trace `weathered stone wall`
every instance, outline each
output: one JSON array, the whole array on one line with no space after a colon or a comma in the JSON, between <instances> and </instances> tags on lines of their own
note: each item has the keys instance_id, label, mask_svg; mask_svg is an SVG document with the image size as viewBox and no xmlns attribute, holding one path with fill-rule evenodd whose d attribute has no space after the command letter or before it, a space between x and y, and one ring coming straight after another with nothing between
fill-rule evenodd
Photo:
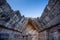
<instances>
[{"instance_id":1,"label":"weathered stone wall","mask_svg":"<svg viewBox=\"0 0 60 40\"><path fill-rule=\"evenodd\" d=\"M42 16L40 18L37 18L38 23L42 26L43 29L48 28L50 26L51 27L52 26L52 22L54 26L54 22L57 24L60 22L59 20L60 20L60 18L57 17L60 17L60 0L49 0L48 5L45 7L44 12L42 13ZM49 26L46 25L49 24ZM57 21L55 22L55 21ZM53 21L53 22L52 21ZM59 22L58 21L59 21ZM57 22L57 23L56 22ZM50 24L51 24L51 25Z\"/></svg>"},{"instance_id":2,"label":"weathered stone wall","mask_svg":"<svg viewBox=\"0 0 60 40\"><path fill-rule=\"evenodd\" d=\"M30 40L38 40L38 35L39 35L37 30L35 28L33 24L31 22L33 21L29 21L32 19L28 20L28 22L26 26L25 27L22 32L24 34L22 35L27 35L28 36L27 39Z\"/></svg>"},{"instance_id":3,"label":"weathered stone wall","mask_svg":"<svg viewBox=\"0 0 60 40\"><path fill-rule=\"evenodd\" d=\"M22 34L22 29L24 29L25 26L26 26L26 23L27 23L28 19L23 16L22 17L19 11L13 11L7 2L6 2L6 0L0 0L0 40L30 40L30 39L27 39L28 36L30 36L30 35L24 35ZM46 5L45 9L44 9L44 11L42 15L40 18L33 19L34 22L34 25L36 25L38 29L41 29L39 30L39 37L38 38L39 38L39 40L57 40L55 39L55 35L52 34L55 34L58 35L59 34L60 35L60 32L59 31L60 31L60 28L59 28L60 26L59 25L60 25L60 0L49 0L48 5ZM56 34L56 31L58 34ZM55 28L56 26L57 28ZM4 38L7 38L7 39ZM59 26L59 27L58 26ZM54 31L53 31L54 30ZM54 36L54 37L53 36ZM57 38L58 39L58 38Z\"/></svg>"},{"instance_id":4,"label":"weathered stone wall","mask_svg":"<svg viewBox=\"0 0 60 40\"><path fill-rule=\"evenodd\" d=\"M60 25L60 0L49 0L48 5L46 6L42 15L40 18L35 19L35 21L38 21L36 23L40 25L40 28L43 28L40 30L41 34L40 34L40 37L41 37L41 35L43 35L42 37L41 40L45 40L44 38L46 37L43 34L45 34L45 32L44 31L48 32L46 34L47 34L47 37L46 40L59 40L60 37L58 37L58 34L60 36L60 33L58 31L60 29L59 27L60 27L59 25ZM54 35L55 33L56 35ZM51 29L53 29L51 30ZM59 27L58 26L59 26ZM55 28L56 27L56 28ZM54 30L54 31L53 30ZM56 38L55 38L56 37Z\"/></svg>"},{"instance_id":5,"label":"weathered stone wall","mask_svg":"<svg viewBox=\"0 0 60 40\"><path fill-rule=\"evenodd\" d=\"M5 36L6 37L9 39L7 40L20 40L21 34L21 33L10 30L2 28L0 28L0 35L3 34L3 36L2 40L4 37L4 33L5 35L9 35L10 36Z\"/></svg>"},{"instance_id":6,"label":"weathered stone wall","mask_svg":"<svg viewBox=\"0 0 60 40\"><path fill-rule=\"evenodd\" d=\"M25 24L25 22L24 22L26 19L22 16L21 15L19 11L13 11L9 5L6 1L7 0L0 0L0 40L23 40L22 30L23 24ZM21 22L23 21L24 23ZM23 19L24 20L22 20L22 19Z\"/></svg>"}]
</instances>

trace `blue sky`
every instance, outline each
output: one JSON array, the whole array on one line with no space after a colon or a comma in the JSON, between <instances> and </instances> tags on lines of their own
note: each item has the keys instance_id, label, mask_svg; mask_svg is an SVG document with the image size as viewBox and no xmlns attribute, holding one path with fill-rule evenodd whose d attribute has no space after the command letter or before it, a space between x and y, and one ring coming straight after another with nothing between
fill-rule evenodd
<instances>
[{"instance_id":1,"label":"blue sky","mask_svg":"<svg viewBox=\"0 0 60 40\"><path fill-rule=\"evenodd\" d=\"M48 2L48 0L7 0L7 1L10 5L13 10L19 10L22 16L23 15L26 17L30 17L35 18L36 17L40 17L42 13L44 10L44 9Z\"/></svg>"}]
</instances>

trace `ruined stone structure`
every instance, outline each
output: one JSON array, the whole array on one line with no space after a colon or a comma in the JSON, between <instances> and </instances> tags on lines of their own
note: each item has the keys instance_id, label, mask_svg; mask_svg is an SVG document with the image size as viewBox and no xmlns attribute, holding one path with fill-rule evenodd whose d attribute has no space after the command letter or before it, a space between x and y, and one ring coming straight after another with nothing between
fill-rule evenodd
<instances>
[{"instance_id":1,"label":"ruined stone structure","mask_svg":"<svg viewBox=\"0 0 60 40\"><path fill-rule=\"evenodd\" d=\"M10 6L6 1L7 0L0 0L0 40L60 40L60 0L49 0L49 1L44 10L44 12L43 12L41 17L35 18L30 18L22 16L21 17L21 13L17 10L17 11L12 10Z\"/></svg>"}]
</instances>

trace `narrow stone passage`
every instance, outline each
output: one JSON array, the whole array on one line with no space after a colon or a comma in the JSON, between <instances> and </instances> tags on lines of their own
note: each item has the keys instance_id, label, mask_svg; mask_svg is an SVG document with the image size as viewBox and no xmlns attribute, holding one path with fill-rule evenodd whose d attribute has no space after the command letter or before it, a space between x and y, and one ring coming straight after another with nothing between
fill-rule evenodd
<instances>
[{"instance_id":1,"label":"narrow stone passage","mask_svg":"<svg viewBox=\"0 0 60 40\"><path fill-rule=\"evenodd\" d=\"M49 1L42 14L41 17L34 18L30 18L22 16L21 17L21 13L17 10L18 11L15 11L12 9L11 8L9 4L8 4L6 0L0 0L0 40L60 40L60 0L49 0Z\"/></svg>"}]
</instances>

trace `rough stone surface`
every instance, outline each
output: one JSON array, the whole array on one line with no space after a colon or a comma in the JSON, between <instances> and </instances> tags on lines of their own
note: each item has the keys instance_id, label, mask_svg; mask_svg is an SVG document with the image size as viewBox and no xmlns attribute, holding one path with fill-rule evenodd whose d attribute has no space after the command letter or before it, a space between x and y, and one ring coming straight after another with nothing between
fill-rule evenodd
<instances>
[{"instance_id":1,"label":"rough stone surface","mask_svg":"<svg viewBox=\"0 0 60 40\"><path fill-rule=\"evenodd\" d=\"M37 40L60 40L59 38L60 34L60 0L49 0L49 1L47 5L44 10L44 12L43 12L41 17L35 18L31 19L33 18L30 19L23 16L22 17L20 13L17 9L17 11L13 11L10 6L6 1L7 0L0 0L0 40L36 40L37 37ZM39 34L35 35L35 32ZM29 20L28 21L28 19L29 19ZM27 25L28 25L28 26L27 27ZM30 29L30 27L31 27L31 28ZM27 34L29 35L26 35ZM8 35L8 36L7 37L7 35ZM32 39L32 37L33 37L33 38Z\"/></svg>"}]
</instances>

